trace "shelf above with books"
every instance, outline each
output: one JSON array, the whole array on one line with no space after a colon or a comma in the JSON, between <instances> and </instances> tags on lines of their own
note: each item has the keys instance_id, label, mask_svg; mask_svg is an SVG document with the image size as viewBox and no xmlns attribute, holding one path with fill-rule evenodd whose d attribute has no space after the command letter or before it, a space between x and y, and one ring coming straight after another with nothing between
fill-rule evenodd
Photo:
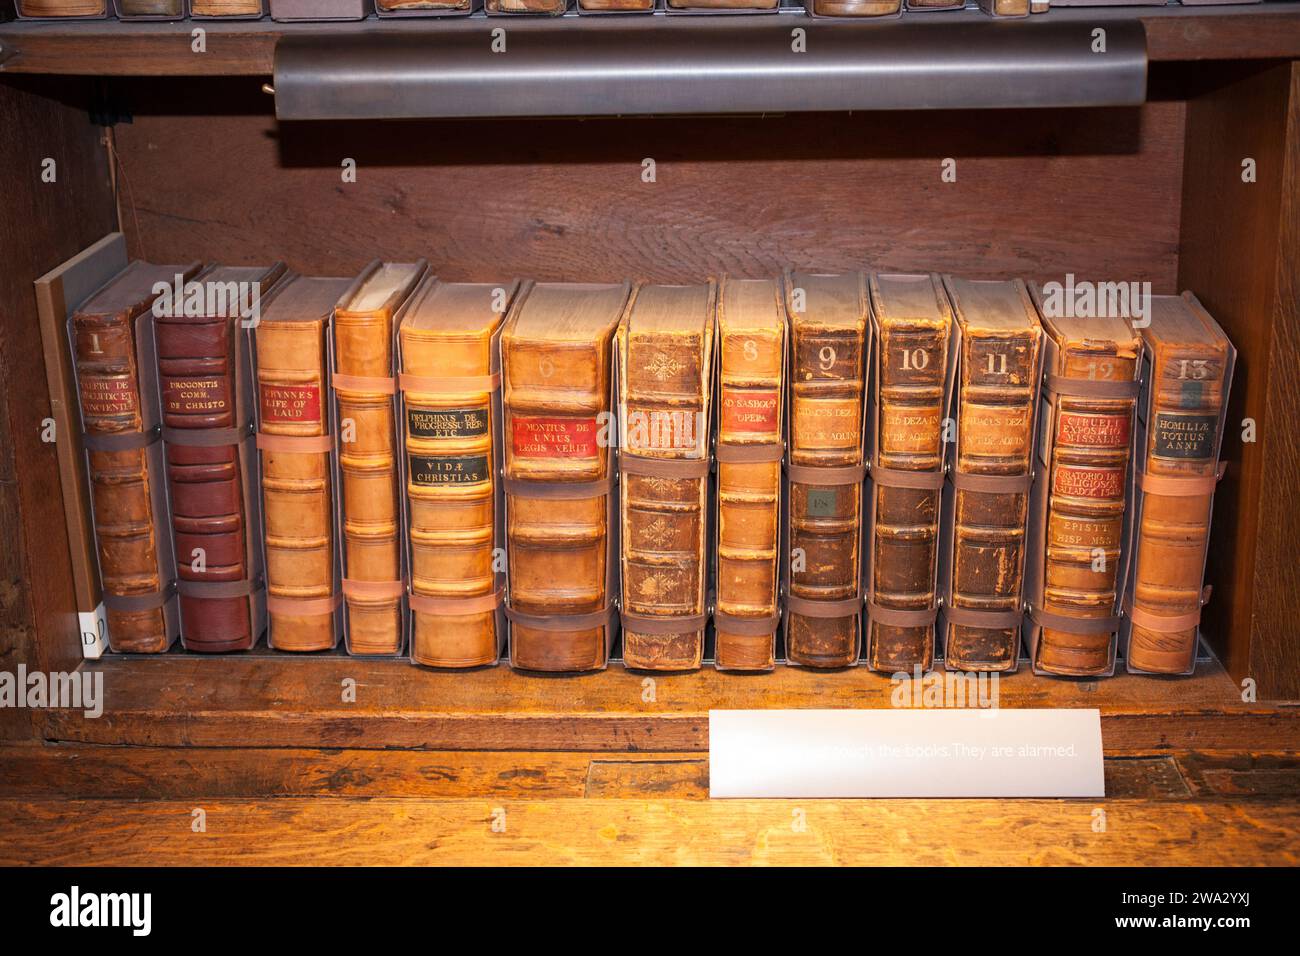
<instances>
[{"instance_id":1,"label":"shelf above with books","mask_svg":"<svg viewBox=\"0 0 1300 956\"><path fill-rule=\"evenodd\" d=\"M282 38L328 37L333 40L360 38L378 47L390 39L411 42L482 34L486 48L489 29L504 23L514 38L569 33L602 41L611 31L644 36L661 49L665 40L723 32L743 35L775 30L786 35L796 26L839 37L854 36L885 52L895 45L923 49L933 41L938 52L940 35L953 29L970 30L975 39L961 48L969 60L980 50L979 39L1021 35L1037 37L1071 24L1091 26L1101 23L1141 22L1146 34L1146 55L1151 62L1292 58L1300 55L1300 4L1269 3L1249 6L1134 8L1080 8L1057 10L1023 21L999 22L973 10L879 22L827 21L794 16L768 17L589 17L486 19L479 17L444 20L371 20L343 23L281 23L270 21L121 22L110 20L62 22L25 21L0 24L0 73L143 76L271 76L275 71L276 49ZM204 29L203 52L195 52L194 29Z\"/></svg>"}]
</instances>

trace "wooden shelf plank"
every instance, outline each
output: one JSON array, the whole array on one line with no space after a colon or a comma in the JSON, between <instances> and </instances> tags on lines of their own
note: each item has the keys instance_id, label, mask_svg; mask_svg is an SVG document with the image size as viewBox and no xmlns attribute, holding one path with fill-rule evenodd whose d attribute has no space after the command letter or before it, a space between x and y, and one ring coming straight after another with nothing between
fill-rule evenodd
<instances>
[{"instance_id":1,"label":"wooden shelf plank","mask_svg":"<svg viewBox=\"0 0 1300 956\"><path fill-rule=\"evenodd\" d=\"M538 865L1110 865L1294 865L1300 862L1300 806L1293 800L899 800L481 799L273 799L203 801L207 831L196 837L189 825L196 801L119 801L0 800L0 864L91 865ZM1104 833L1093 828L1096 807L1106 810ZM807 826L790 826L796 808ZM492 827L504 812L505 828Z\"/></svg>"},{"instance_id":2,"label":"wooden shelf plank","mask_svg":"<svg viewBox=\"0 0 1300 956\"><path fill-rule=\"evenodd\" d=\"M91 719L69 709L45 714L45 737L50 740L155 746L412 748L416 749L689 752L706 751L709 709L849 707L894 707L896 694L917 692L906 682L897 689L889 677L860 668L831 674L785 667L766 675L721 674L713 670L649 677L615 666L602 673L583 675L531 675L496 667L461 673L428 671L395 661L366 661L337 656L297 658L288 655L256 654L216 659L177 654L157 659L107 659L84 668L104 676L103 716ZM1063 681L1040 678L1023 671L997 681L997 705L1003 707L1096 707L1102 711L1104 743L1108 753L1159 753L1171 749L1300 751L1300 708L1248 704L1217 663L1208 662L1187 679L1148 678L1124 674L1101 681ZM344 680L356 681L356 702L343 701Z\"/></svg>"},{"instance_id":3,"label":"wooden shelf plank","mask_svg":"<svg viewBox=\"0 0 1300 956\"><path fill-rule=\"evenodd\" d=\"M365 21L349 23L204 22L132 23L109 20L59 23L22 21L0 25L0 73L54 73L88 75L187 76L269 76L273 70L274 48L280 36L296 34L430 34L442 31L487 31L484 18L439 20ZM1011 29L1032 29L1039 23L1140 18L1147 30L1149 58L1154 62L1217 59L1300 58L1300 5L1271 3L1258 5L1186 8L1071 9L1055 11L1007 26ZM616 27L671 32L700 28L692 17L603 18L599 17L568 17L557 20L511 19L510 31L581 30L594 34ZM979 11L958 11L948 14L908 18L908 29L925 30L932 24L987 19ZM206 32L206 53L193 52L191 31L200 27ZM770 17L728 18L761 27Z\"/></svg>"}]
</instances>

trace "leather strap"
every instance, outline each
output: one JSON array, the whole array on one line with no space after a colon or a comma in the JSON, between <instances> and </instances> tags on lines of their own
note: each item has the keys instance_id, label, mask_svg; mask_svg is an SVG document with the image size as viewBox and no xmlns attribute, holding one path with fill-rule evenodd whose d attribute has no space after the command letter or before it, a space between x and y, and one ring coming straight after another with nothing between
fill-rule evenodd
<instances>
[{"instance_id":1,"label":"leather strap","mask_svg":"<svg viewBox=\"0 0 1300 956\"><path fill-rule=\"evenodd\" d=\"M1140 383L1135 380L1117 381L1084 380L1067 378L1053 374L1047 374L1045 384L1046 390L1057 395L1076 397L1106 399L1128 399L1137 397Z\"/></svg>"},{"instance_id":2,"label":"leather strap","mask_svg":"<svg viewBox=\"0 0 1300 956\"><path fill-rule=\"evenodd\" d=\"M937 490L943 487L945 476L943 470L923 472L887 468L872 464L869 470L870 477L874 483L881 486L925 490Z\"/></svg>"},{"instance_id":3,"label":"leather strap","mask_svg":"<svg viewBox=\"0 0 1300 956\"><path fill-rule=\"evenodd\" d=\"M1198 496L1213 493L1218 483L1223 477L1226 471L1227 463L1222 461L1214 474L1206 476L1188 476L1154 475L1144 472L1138 472L1138 486L1146 493L1173 497Z\"/></svg>"},{"instance_id":4,"label":"leather strap","mask_svg":"<svg viewBox=\"0 0 1300 956\"><path fill-rule=\"evenodd\" d=\"M634 455L624 454L619 456L619 467L622 472L639 476L684 479L695 479L705 477L709 473L710 463L707 457L699 459L653 459Z\"/></svg>"},{"instance_id":5,"label":"leather strap","mask_svg":"<svg viewBox=\"0 0 1300 956\"><path fill-rule=\"evenodd\" d=\"M866 605L868 620L875 623L893 626L920 626L933 625L938 611L937 607L918 609L906 609L886 608L867 600Z\"/></svg>"},{"instance_id":6,"label":"leather strap","mask_svg":"<svg viewBox=\"0 0 1300 956\"><path fill-rule=\"evenodd\" d=\"M162 433L161 426L156 425L147 431L136 431L106 434L82 432L82 446L91 451L114 452L145 448L159 440Z\"/></svg>"},{"instance_id":7,"label":"leather strap","mask_svg":"<svg viewBox=\"0 0 1300 956\"><path fill-rule=\"evenodd\" d=\"M752 463L778 461L784 457L784 449L783 444L735 445L718 443L714 452L715 460L720 463Z\"/></svg>"},{"instance_id":8,"label":"leather strap","mask_svg":"<svg viewBox=\"0 0 1300 956\"><path fill-rule=\"evenodd\" d=\"M613 474L596 481L574 483L560 482L541 482L505 477L502 482L504 490L507 494L525 498L565 500L575 500L601 497L612 493L614 486Z\"/></svg>"},{"instance_id":9,"label":"leather strap","mask_svg":"<svg viewBox=\"0 0 1300 956\"><path fill-rule=\"evenodd\" d=\"M1034 475L1030 473L1021 475L978 475L951 471L948 477L956 490L986 493L1028 493L1032 485Z\"/></svg>"},{"instance_id":10,"label":"leather strap","mask_svg":"<svg viewBox=\"0 0 1300 956\"><path fill-rule=\"evenodd\" d=\"M429 596L411 592L408 596L409 607L414 611L437 616L456 616L493 611L502 606L504 599L504 587L498 587L492 594L454 598Z\"/></svg>"},{"instance_id":11,"label":"leather strap","mask_svg":"<svg viewBox=\"0 0 1300 956\"><path fill-rule=\"evenodd\" d=\"M785 602L787 612L815 618L839 618L859 614L863 605L863 598L861 592L854 597L832 601L811 600L791 594L786 596Z\"/></svg>"},{"instance_id":12,"label":"leather strap","mask_svg":"<svg viewBox=\"0 0 1300 956\"><path fill-rule=\"evenodd\" d=\"M177 589L182 596L201 599L216 599L242 597L248 596L264 587L263 578L257 578L223 582L178 580Z\"/></svg>"},{"instance_id":13,"label":"leather strap","mask_svg":"<svg viewBox=\"0 0 1300 956\"><path fill-rule=\"evenodd\" d=\"M398 385L404 391L412 391L424 393L442 393L453 394L471 392L491 392L497 390L501 383L500 371L486 376L442 377L428 377L402 373L398 375Z\"/></svg>"},{"instance_id":14,"label":"leather strap","mask_svg":"<svg viewBox=\"0 0 1300 956\"><path fill-rule=\"evenodd\" d=\"M323 616L334 612L341 604L343 595L337 594L329 597L315 598L288 598L267 594L266 605L268 612L293 616Z\"/></svg>"},{"instance_id":15,"label":"leather strap","mask_svg":"<svg viewBox=\"0 0 1300 956\"><path fill-rule=\"evenodd\" d=\"M947 622L961 626L989 628L1003 628L1018 627L1023 623L1024 609L1005 610L981 609L959 607L948 604L943 609L943 616Z\"/></svg>"},{"instance_id":16,"label":"leather strap","mask_svg":"<svg viewBox=\"0 0 1300 956\"><path fill-rule=\"evenodd\" d=\"M623 610L620 615L623 628L645 634L670 634L687 633L703 629L710 616L706 613L682 617L649 616Z\"/></svg>"},{"instance_id":17,"label":"leather strap","mask_svg":"<svg viewBox=\"0 0 1300 956\"><path fill-rule=\"evenodd\" d=\"M1032 607L1028 610L1030 618L1041 627L1083 635L1100 635L1114 632L1120 627L1121 618L1117 616L1101 618L1078 618L1059 614Z\"/></svg>"},{"instance_id":18,"label":"leather strap","mask_svg":"<svg viewBox=\"0 0 1300 956\"><path fill-rule=\"evenodd\" d=\"M781 619L781 614L779 610L770 615L759 617L742 617L734 615L715 609L712 616L716 630L744 636L759 636L774 635Z\"/></svg>"},{"instance_id":19,"label":"leather strap","mask_svg":"<svg viewBox=\"0 0 1300 956\"><path fill-rule=\"evenodd\" d=\"M1196 610L1178 615L1159 615L1134 605L1130 601L1126 603L1125 612L1132 625L1157 632L1168 633L1183 631L1200 626L1201 609L1209 600L1213 588L1207 585L1202 591L1200 598L1200 605Z\"/></svg>"},{"instance_id":20,"label":"leather strap","mask_svg":"<svg viewBox=\"0 0 1300 956\"><path fill-rule=\"evenodd\" d=\"M242 425L219 429L199 428L191 429L162 426L162 439L169 444L192 447L216 447L240 444L250 435L254 433L252 423L248 422Z\"/></svg>"},{"instance_id":21,"label":"leather strap","mask_svg":"<svg viewBox=\"0 0 1300 956\"><path fill-rule=\"evenodd\" d=\"M558 632L589 629L609 625L618 608L612 604L608 604L603 608L595 612L567 615L538 615L517 611L506 605L504 609L507 618L513 623L541 630Z\"/></svg>"},{"instance_id":22,"label":"leather strap","mask_svg":"<svg viewBox=\"0 0 1300 956\"><path fill-rule=\"evenodd\" d=\"M377 582L344 578L341 582L341 589L344 597L378 599L399 598L406 592L404 581L387 581Z\"/></svg>"},{"instance_id":23,"label":"leather strap","mask_svg":"<svg viewBox=\"0 0 1300 956\"><path fill-rule=\"evenodd\" d=\"M362 392L394 394L396 390L396 379L388 377L361 376L337 373L332 373L331 383L334 388Z\"/></svg>"},{"instance_id":24,"label":"leather strap","mask_svg":"<svg viewBox=\"0 0 1300 956\"><path fill-rule=\"evenodd\" d=\"M256 438L256 447L261 450L296 453L323 453L333 450L333 436L329 434L314 436L298 436L267 434L259 432Z\"/></svg>"},{"instance_id":25,"label":"leather strap","mask_svg":"<svg viewBox=\"0 0 1300 956\"><path fill-rule=\"evenodd\" d=\"M846 485L863 483L866 471L865 464L837 467L826 467L791 464L786 464L786 471L790 481L814 485Z\"/></svg>"},{"instance_id":26,"label":"leather strap","mask_svg":"<svg viewBox=\"0 0 1300 956\"><path fill-rule=\"evenodd\" d=\"M152 610L162 607L175 595L177 590L175 582L169 582L161 590L139 595L119 595L104 593L101 597L106 608L117 611L126 612L134 612Z\"/></svg>"}]
</instances>

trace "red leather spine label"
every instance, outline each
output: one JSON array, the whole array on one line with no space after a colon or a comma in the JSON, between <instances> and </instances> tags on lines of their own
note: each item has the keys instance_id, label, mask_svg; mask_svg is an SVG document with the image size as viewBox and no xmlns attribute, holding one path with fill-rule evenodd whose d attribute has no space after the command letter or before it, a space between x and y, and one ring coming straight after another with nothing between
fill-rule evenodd
<instances>
[{"instance_id":1,"label":"red leather spine label","mask_svg":"<svg viewBox=\"0 0 1300 956\"><path fill-rule=\"evenodd\" d=\"M779 425L779 406L780 394L778 390L735 389L723 386L721 398L721 428L731 431L754 433L776 433Z\"/></svg>"},{"instance_id":2,"label":"red leather spine label","mask_svg":"<svg viewBox=\"0 0 1300 956\"><path fill-rule=\"evenodd\" d=\"M512 438L514 454L522 457L543 458L572 458L595 457L598 452L597 440L598 428L596 418L571 419L567 418L533 417L517 417L512 418Z\"/></svg>"},{"instance_id":3,"label":"red leather spine label","mask_svg":"<svg viewBox=\"0 0 1300 956\"><path fill-rule=\"evenodd\" d=\"M321 399L319 386L314 384L300 385L273 385L263 384L260 389L260 421L271 423L312 423L321 421Z\"/></svg>"},{"instance_id":4,"label":"red leather spine label","mask_svg":"<svg viewBox=\"0 0 1300 956\"><path fill-rule=\"evenodd\" d=\"M1058 420L1057 443L1076 446L1123 448L1129 443L1131 417L1128 413L1110 414L1101 414L1062 412Z\"/></svg>"},{"instance_id":5,"label":"red leather spine label","mask_svg":"<svg viewBox=\"0 0 1300 956\"><path fill-rule=\"evenodd\" d=\"M223 377L180 377L162 376L162 383L164 412L168 414L211 414L229 411L230 397Z\"/></svg>"}]
</instances>

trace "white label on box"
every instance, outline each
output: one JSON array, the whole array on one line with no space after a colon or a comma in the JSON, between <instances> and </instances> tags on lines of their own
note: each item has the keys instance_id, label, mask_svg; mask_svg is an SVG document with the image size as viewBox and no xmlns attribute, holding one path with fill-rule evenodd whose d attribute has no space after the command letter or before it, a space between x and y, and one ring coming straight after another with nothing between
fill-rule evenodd
<instances>
[{"instance_id":1,"label":"white label on box","mask_svg":"<svg viewBox=\"0 0 1300 956\"><path fill-rule=\"evenodd\" d=\"M96 660L102 656L108 648L107 641L108 630L104 606L101 602L93 612L78 612L83 658L87 659Z\"/></svg>"},{"instance_id":2,"label":"white label on box","mask_svg":"<svg viewBox=\"0 0 1300 956\"><path fill-rule=\"evenodd\" d=\"M1104 797L1100 716L1097 709L987 709L797 710L710 710L710 797L719 798L1012 797Z\"/></svg>"}]
</instances>

